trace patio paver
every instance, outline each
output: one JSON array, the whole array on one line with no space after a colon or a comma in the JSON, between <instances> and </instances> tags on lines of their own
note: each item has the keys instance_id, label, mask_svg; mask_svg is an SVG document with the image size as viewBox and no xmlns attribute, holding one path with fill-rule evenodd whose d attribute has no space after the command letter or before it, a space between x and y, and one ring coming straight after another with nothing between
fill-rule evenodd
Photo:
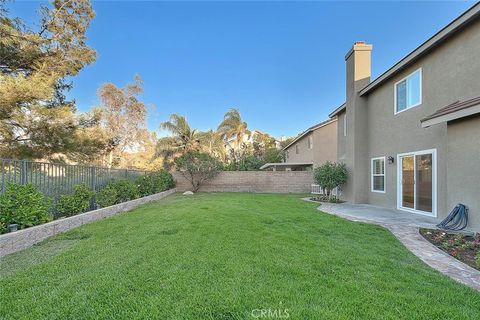
<instances>
[{"instance_id":1,"label":"patio paver","mask_svg":"<svg viewBox=\"0 0 480 320\"><path fill-rule=\"evenodd\" d=\"M470 287L480 291L480 272L473 268L452 257L429 242L419 232L419 228L430 228L434 229L439 220L435 218L407 213L396 210L389 209L368 205L360 205L347 203L337 204L324 203L316 209L326 213L342 217L349 220L380 225L386 228L393 233L398 240L408 249L428 265L453 279Z\"/></svg>"}]
</instances>

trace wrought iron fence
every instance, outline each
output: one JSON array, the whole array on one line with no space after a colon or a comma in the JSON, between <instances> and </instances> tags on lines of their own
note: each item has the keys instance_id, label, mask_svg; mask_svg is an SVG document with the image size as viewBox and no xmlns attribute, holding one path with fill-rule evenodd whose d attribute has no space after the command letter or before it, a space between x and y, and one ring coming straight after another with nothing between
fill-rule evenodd
<instances>
[{"instance_id":1,"label":"wrought iron fence","mask_svg":"<svg viewBox=\"0 0 480 320\"><path fill-rule=\"evenodd\" d=\"M133 180L139 176L149 173L148 171L109 168L89 166L73 165L54 163L40 162L24 160L0 159L0 192L3 193L8 183L11 182L21 184L31 183L41 192L47 196L56 199L59 195L71 193L76 185L85 184L95 192L100 189L111 180L116 179L128 179Z\"/></svg>"}]
</instances>

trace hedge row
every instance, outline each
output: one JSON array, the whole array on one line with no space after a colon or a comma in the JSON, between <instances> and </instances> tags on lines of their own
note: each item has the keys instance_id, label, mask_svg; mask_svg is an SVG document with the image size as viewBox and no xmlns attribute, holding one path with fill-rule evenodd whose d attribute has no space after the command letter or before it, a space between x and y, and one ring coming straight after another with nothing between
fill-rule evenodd
<instances>
[{"instance_id":1,"label":"hedge row","mask_svg":"<svg viewBox=\"0 0 480 320\"><path fill-rule=\"evenodd\" d=\"M100 191L96 193L83 184L75 186L73 193L69 194L61 195L55 203L49 198L45 196L40 192L31 184L21 185L13 183L8 184L4 193L0 195L0 233L5 232L6 227L11 224L17 224L19 228L26 228L47 222L59 217L72 216L89 210L92 206L97 207L105 207L135 199L168 190L175 186L175 182L171 174L166 171L161 171L138 177L135 181L125 179L117 180L113 180L106 184Z\"/></svg>"}]
</instances>

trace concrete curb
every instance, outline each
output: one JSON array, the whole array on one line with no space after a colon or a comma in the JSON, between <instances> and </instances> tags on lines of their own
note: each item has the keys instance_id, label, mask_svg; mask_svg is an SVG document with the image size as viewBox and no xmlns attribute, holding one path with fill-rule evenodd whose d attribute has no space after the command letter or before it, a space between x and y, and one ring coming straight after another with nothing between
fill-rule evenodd
<instances>
[{"instance_id":1,"label":"concrete curb","mask_svg":"<svg viewBox=\"0 0 480 320\"><path fill-rule=\"evenodd\" d=\"M20 230L16 232L0 235L0 257L25 249L50 237L89 223L115 215L119 213L129 211L144 204L162 199L176 192L176 188L166 191L115 205L87 212L66 218L52 221L44 224Z\"/></svg>"}]
</instances>

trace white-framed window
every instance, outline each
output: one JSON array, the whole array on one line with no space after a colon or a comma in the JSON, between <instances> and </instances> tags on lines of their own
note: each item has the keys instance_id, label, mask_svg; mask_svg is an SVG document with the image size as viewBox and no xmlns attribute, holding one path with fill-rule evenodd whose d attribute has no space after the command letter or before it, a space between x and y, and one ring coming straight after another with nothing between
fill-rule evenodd
<instances>
[{"instance_id":1,"label":"white-framed window","mask_svg":"<svg viewBox=\"0 0 480 320\"><path fill-rule=\"evenodd\" d=\"M346 112L345 112L343 124L343 134L346 138L347 134L347 116Z\"/></svg>"},{"instance_id":2,"label":"white-framed window","mask_svg":"<svg viewBox=\"0 0 480 320\"><path fill-rule=\"evenodd\" d=\"M378 157L376 158L372 158L371 167L371 191L374 192L385 193L385 162L386 158L384 157Z\"/></svg>"},{"instance_id":3,"label":"white-framed window","mask_svg":"<svg viewBox=\"0 0 480 320\"><path fill-rule=\"evenodd\" d=\"M413 107L420 105L422 102L422 69L420 68L406 77L396 83L394 87L395 105L395 114L406 110Z\"/></svg>"},{"instance_id":4,"label":"white-framed window","mask_svg":"<svg viewBox=\"0 0 480 320\"><path fill-rule=\"evenodd\" d=\"M312 149L313 147L313 137L314 136L310 135L308 137L308 149Z\"/></svg>"},{"instance_id":5,"label":"white-framed window","mask_svg":"<svg viewBox=\"0 0 480 320\"><path fill-rule=\"evenodd\" d=\"M299 147L297 143L295 146L295 153L298 154L299 154Z\"/></svg>"}]
</instances>

